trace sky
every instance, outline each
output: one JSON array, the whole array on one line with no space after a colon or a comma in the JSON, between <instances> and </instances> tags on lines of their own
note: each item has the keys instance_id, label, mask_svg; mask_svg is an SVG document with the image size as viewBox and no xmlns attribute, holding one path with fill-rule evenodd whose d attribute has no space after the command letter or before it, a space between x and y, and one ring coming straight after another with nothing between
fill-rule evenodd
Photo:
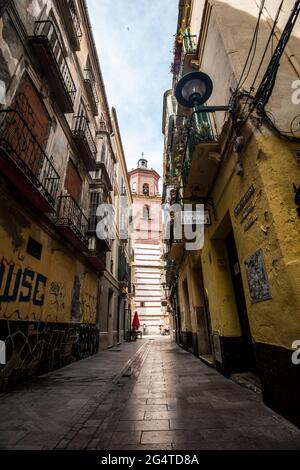
<instances>
[{"instance_id":1,"label":"sky","mask_svg":"<svg viewBox=\"0 0 300 470\"><path fill-rule=\"evenodd\" d=\"M87 0L88 7L106 90L110 107L116 107L128 171L136 167L137 161L143 152L148 161L148 167L153 168L162 176L163 147L162 122L162 108L164 92L171 87L172 76L169 71L172 60L172 52L177 23L178 5L178 0Z\"/></svg>"}]
</instances>

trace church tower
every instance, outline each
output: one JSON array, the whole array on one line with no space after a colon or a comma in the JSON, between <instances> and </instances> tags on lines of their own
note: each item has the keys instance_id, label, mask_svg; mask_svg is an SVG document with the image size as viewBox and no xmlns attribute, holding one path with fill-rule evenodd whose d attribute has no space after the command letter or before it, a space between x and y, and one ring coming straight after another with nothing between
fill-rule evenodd
<instances>
[{"instance_id":1,"label":"church tower","mask_svg":"<svg viewBox=\"0 0 300 470\"><path fill-rule=\"evenodd\" d=\"M134 265L133 265L135 285L134 312L137 311L144 334L159 334L160 330L168 321L168 317L161 305L161 301L163 297L161 278L163 266L161 257L162 253L162 242L161 197L159 193L158 185L160 177L158 173L153 169L148 168L148 163L143 154L139 160L136 168L129 172L130 185L133 197L133 229Z\"/></svg>"}]
</instances>

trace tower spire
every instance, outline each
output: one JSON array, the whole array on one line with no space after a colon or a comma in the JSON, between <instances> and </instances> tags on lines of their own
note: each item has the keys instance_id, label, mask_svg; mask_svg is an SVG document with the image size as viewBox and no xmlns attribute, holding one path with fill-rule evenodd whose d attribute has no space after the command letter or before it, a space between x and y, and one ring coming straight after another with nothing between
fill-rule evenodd
<instances>
[{"instance_id":1,"label":"tower spire","mask_svg":"<svg viewBox=\"0 0 300 470\"><path fill-rule=\"evenodd\" d=\"M147 159L144 158L144 152L142 152L141 157L138 161L138 168L147 169Z\"/></svg>"}]
</instances>

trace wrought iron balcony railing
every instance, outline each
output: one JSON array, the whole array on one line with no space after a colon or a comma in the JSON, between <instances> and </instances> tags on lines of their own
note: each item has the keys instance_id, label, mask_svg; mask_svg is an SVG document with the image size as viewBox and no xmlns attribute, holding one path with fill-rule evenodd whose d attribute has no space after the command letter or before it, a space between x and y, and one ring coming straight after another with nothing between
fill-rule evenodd
<instances>
[{"instance_id":1,"label":"wrought iron balcony railing","mask_svg":"<svg viewBox=\"0 0 300 470\"><path fill-rule=\"evenodd\" d=\"M83 115L75 116L74 119L73 135L77 143L77 146L80 153L84 160L88 170L91 171L96 169L96 159L97 149L94 137L93 137L87 118Z\"/></svg>"},{"instance_id":2,"label":"wrought iron balcony railing","mask_svg":"<svg viewBox=\"0 0 300 470\"><path fill-rule=\"evenodd\" d=\"M57 6L60 11L60 15L64 22L65 27L68 34L71 47L75 51L80 51L80 42L82 38L82 29L80 23L79 15L77 10L76 5L74 0L57 0Z\"/></svg>"},{"instance_id":3,"label":"wrought iron balcony railing","mask_svg":"<svg viewBox=\"0 0 300 470\"><path fill-rule=\"evenodd\" d=\"M107 187L110 192L113 188L114 170L114 166L115 158L111 142L111 138L107 130L102 128L98 130L97 135L100 141L99 144L99 149L97 161L97 166L102 169L103 175L106 181Z\"/></svg>"},{"instance_id":4,"label":"wrought iron balcony railing","mask_svg":"<svg viewBox=\"0 0 300 470\"><path fill-rule=\"evenodd\" d=\"M91 211L89 216L88 223L88 232L91 233L96 233L97 225L100 220L100 217L96 215L96 211ZM107 238L101 239L97 239L98 245L102 247L102 249L104 245L106 247L106 251L110 251L112 247L112 241L108 236Z\"/></svg>"},{"instance_id":5,"label":"wrought iron balcony railing","mask_svg":"<svg viewBox=\"0 0 300 470\"><path fill-rule=\"evenodd\" d=\"M183 36L183 48L185 53L195 53L197 48L197 36L195 35L191 35L190 33L186 32Z\"/></svg>"},{"instance_id":6,"label":"wrought iron balcony railing","mask_svg":"<svg viewBox=\"0 0 300 470\"><path fill-rule=\"evenodd\" d=\"M41 64L44 70L45 75L48 79L49 85L52 91L52 95L59 101L63 112L73 112L73 106L76 95L76 88L64 54L64 52L58 34L52 21L47 20L45 21L39 21L35 22L34 35L29 38L36 50Z\"/></svg>"},{"instance_id":7,"label":"wrought iron balcony railing","mask_svg":"<svg viewBox=\"0 0 300 470\"><path fill-rule=\"evenodd\" d=\"M88 246L88 239L86 234L88 227L88 220L79 206L75 200L69 195L61 195L58 199L57 225L71 230L74 234L84 245Z\"/></svg>"},{"instance_id":8,"label":"wrought iron balcony railing","mask_svg":"<svg viewBox=\"0 0 300 470\"><path fill-rule=\"evenodd\" d=\"M19 112L13 109L9 109L0 111L0 146L15 164L23 173L26 177L44 197L53 208L54 208L60 177L53 165L45 153L42 147L23 117ZM5 162L0 165L5 165Z\"/></svg>"},{"instance_id":9,"label":"wrought iron balcony railing","mask_svg":"<svg viewBox=\"0 0 300 470\"><path fill-rule=\"evenodd\" d=\"M208 153L217 154L219 150L219 137L216 124L215 113L201 113L199 112L194 114L193 119L193 126L187 142L182 169L182 180L184 188L186 188L188 184L198 184L206 188L209 183L212 176L212 171L215 171L216 165L212 159L208 159Z\"/></svg>"},{"instance_id":10,"label":"wrought iron balcony railing","mask_svg":"<svg viewBox=\"0 0 300 470\"><path fill-rule=\"evenodd\" d=\"M98 117L98 105L99 101L97 93L95 80L92 71L89 69L85 69L84 74L84 82L86 89L92 108L93 114Z\"/></svg>"},{"instance_id":11,"label":"wrought iron balcony railing","mask_svg":"<svg viewBox=\"0 0 300 470\"><path fill-rule=\"evenodd\" d=\"M72 20L73 26L77 37L80 38L82 37L82 31L79 20L74 2L74 0L67 0L68 6Z\"/></svg>"}]
</instances>

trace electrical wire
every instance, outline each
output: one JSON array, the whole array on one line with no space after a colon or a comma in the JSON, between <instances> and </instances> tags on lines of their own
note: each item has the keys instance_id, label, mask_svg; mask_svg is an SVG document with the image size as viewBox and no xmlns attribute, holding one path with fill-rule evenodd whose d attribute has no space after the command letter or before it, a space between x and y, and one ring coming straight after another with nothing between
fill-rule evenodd
<instances>
[{"instance_id":1,"label":"electrical wire","mask_svg":"<svg viewBox=\"0 0 300 470\"><path fill-rule=\"evenodd\" d=\"M263 78L259 86L255 96L250 96L250 94L244 93L242 95L252 99L252 103L251 108L247 116L243 121L238 123L238 127L246 123L253 111L256 109L259 117L276 134L281 138L289 141L290 142L300 142L300 138L295 136L292 126L296 118L292 120L290 131L284 131L278 128L275 122L275 118L265 108L272 94L274 89L282 55L289 40L295 24L300 13L300 0L296 0L290 16L279 40ZM279 10L278 16L279 18L280 11ZM275 31L276 24L274 28Z\"/></svg>"},{"instance_id":2,"label":"electrical wire","mask_svg":"<svg viewBox=\"0 0 300 470\"><path fill-rule=\"evenodd\" d=\"M249 90L249 94L248 95L244 106L241 114L243 115L243 113L245 109L249 102L249 99L254 98L250 96L253 89L254 91L254 86L258 77L259 73L261 69L271 42L273 40L275 31L278 23L279 18L282 8L284 0L282 0L277 11L273 25L267 42L262 56L256 73L254 77L253 81ZM254 106L252 106L249 111L246 118L243 120L242 125L246 123L253 112L254 110Z\"/></svg>"},{"instance_id":3,"label":"electrical wire","mask_svg":"<svg viewBox=\"0 0 300 470\"><path fill-rule=\"evenodd\" d=\"M255 51L257 46L257 38L259 29L260 21L264 6L266 0L262 0L256 25L251 43L246 60L244 66L243 70L237 85L236 90L239 90L240 88L244 83L248 76L250 72L253 61L255 55ZM246 77L242 83L243 78L252 52L252 50L254 51L253 54L250 65Z\"/></svg>"}]
</instances>

